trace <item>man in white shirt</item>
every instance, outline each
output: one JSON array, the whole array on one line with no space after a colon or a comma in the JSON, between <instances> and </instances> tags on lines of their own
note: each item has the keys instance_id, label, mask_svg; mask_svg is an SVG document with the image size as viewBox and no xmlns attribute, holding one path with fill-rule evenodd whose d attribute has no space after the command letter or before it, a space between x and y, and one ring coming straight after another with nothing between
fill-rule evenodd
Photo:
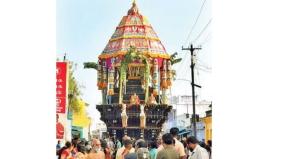
<instances>
[{"instance_id":1,"label":"man in white shirt","mask_svg":"<svg viewBox=\"0 0 284 159\"><path fill-rule=\"evenodd\" d=\"M209 155L206 149L202 148L198 143L200 142L194 137L192 136L188 138L187 137L186 143L187 141L187 145L190 150L192 150L192 154L191 155L188 159L209 159Z\"/></svg>"}]
</instances>

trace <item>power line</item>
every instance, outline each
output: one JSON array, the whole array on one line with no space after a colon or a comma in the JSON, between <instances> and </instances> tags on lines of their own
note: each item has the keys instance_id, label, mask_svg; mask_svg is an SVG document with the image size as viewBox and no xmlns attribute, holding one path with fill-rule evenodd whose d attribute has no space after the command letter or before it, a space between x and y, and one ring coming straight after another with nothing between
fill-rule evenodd
<instances>
[{"instance_id":1,"label":"power line","mask_svg":"<svg viewBox=\"0 0 284 159\"><path fill-rule=\"evenodd\" d=\"M202 65L206 66L207 63L203 61L198 57L200 56L197 56L196 61L197 59L198 65Z\"/></svg>"},{"instance_id":2,"label":"power line","mask_svg":"<svg viewBox=\"0 0 284 159\"><path fill-rule=\"evenodd\" d=\"M203 10L206 0L204 0L199 12L199 13L195 21L194 25L193 25L189 34L186 39L186 41L188 41L192 33L192 32L194 29L196 25Z\"/></svg>"},{"instance_id":3,"label":"power line","mask_svg":"<svg viewBox=\"0 0 284 159\"><path fill-rule=\"evenodd\" d=\"M199 69L199 70L207 72L211 72L212 68L210 67L199 59L197 57L197 61L198 63L196 65L197 69Z\"/></svg>"},{"instance_id":4,"label":"power line","mask_svg":"<svg viewBox=\"0 0 284 159\"><path fill-rule=\"evenodd\" d=\"M202 83L201 84L200 74L198 69L196 69L197 79L196 77L197 83L201 85ZM197 89L196 97L197 96L201 96L201 89Z\"/></svg>"},{"instance_id":5,"label":"power line","mask_svg":"<svg viewBox=\"0 0 284 159\"><path fill-rule=\"evenodd\" d=\"M197 67L201 68L202 70L202 68L207 70L211 70L212 68L208 66L199 64L197 64Z\"/></svg>"},{"instance_id":6,"label":"power line","mask_svg":"<svg viewBox=\"0 0 284 159\"><path fill-rule=\"evenodd\" d=\"M209 21L198 35L193 42L194 43L197 41L206 29L208 27L212 20L212 17Z\"/></svg>"},{"instance_id":7,"label":"power line","mask_svg":"<svg viewBox=\"0 0 284 159\"><path fill-rule=\"evenodd\" d=\"M188 67L183 67L183 69L181 69L183 65L184 61L185 62L187 55L186 57L186 52L182 58L182 61L179 66L179 67L176 71L176 79L174 80L178 80L178 78L181 72L182 74L185 68L186 70L187 68ZM177 85L181 84L182 83L177 83Z\"/></svg>"},{"instance_id":8,"label":"power line","mask_svg":"<svg viewBox=\"0 0 284 159\"><path fill-rule=\"evenodd\" d=\"M187 55L186 52L182 58L182 61L179 66L178 70L179 72L176 72L177 77L179 75L177 74L181 72L181 70L184 71L182 70L187 69L187 67L183 67L183 69L180 68L183 66L183 65L185 61L187 56L185 55Z\"/></svg>"},{"instance_id":9,"label":"power line","mask_svg":"<svg viewBox=\"0 0 284 159\"><path fill-rule=\"evenodd\" d=\"M211 33L212 32L210 32L203 41L203 43L202 41L199 45L203 46L205 44L210 41Z\"/></svg>"},{"instance_id":10,"label":"power line","mask_svg":"<svg viewBox=\"0 0 284 159\"><path fill-rule=\"evenodd\" d=\"M209 73L213 72L210 70L212 69L207 69L200 67L197 66L196 69L202 71Z\"/></svg>"}]
</instances>

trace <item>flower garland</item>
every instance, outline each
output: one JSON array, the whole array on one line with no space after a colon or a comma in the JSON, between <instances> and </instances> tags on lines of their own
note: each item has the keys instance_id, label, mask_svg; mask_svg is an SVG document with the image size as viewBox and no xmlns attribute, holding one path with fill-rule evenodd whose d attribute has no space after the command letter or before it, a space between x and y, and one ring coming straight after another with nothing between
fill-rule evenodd
<instances>
[{"instance_id":1,"label":"flower garland","mask_svg":"<svg viewBox=\"0 0 284 159\"><path fill-rule=\"evenodd\" d=\"M156 59L154 59L154 63L153 78L153 94L154 96L158 95L158 60Z\"/></svg>"},{"instance_id":2,"label":"flower garland","mask_svg":"<svg viewBox=\"0 0 284 159\"><path fill-rule=\"evenodd\" d=\"M149 77L150 73L150 69L149 64L146 58L143 60L145 64L145 74L144 75L146 83L145 84L145 101L148 101L149 91L149 84L150 80L149 82L150 78Z\"/></svg>"},{"instance_id":3,"label":"flower garland","mask_svg":"<svg viewBox=\"0 0 284 159\"><path fill-rule=\"evenodd\" d=\"M97 85L99 90L102 90L102 71L101 60L99 60L98 63L97 78Z\"/></svg>"},{"instance_id":4,"label":"flower garland","mask_svg":"<svg viewBox=\"0 0 284 159\"><path fill-rule=\"evenodd\" d=\"M161 73L161 88L166 89L168 88L167 79L167 65L165 64L167 64L166 60L163 60L163 67Z\"/></svg>"},{"instance_id":5,"label":"flower garland","mask_svg":"<svg viewBox=\"0 0 284 159\"><path fill-rule=\"evenodd\" d=\"M126 55L127 53L127 51L115 51L117 52L110 53L106 53L106 52L101 54L100 56L99 54L99 59L106 59L116 57L123 55ZM170 59L170 55L169 55L165 53L151 52L145 51L147 52L143 52L141 53L145 56L149 56L153 58L159 58Z\"/></svg>"},{"instance_id":6,"label":"flower garland","mask_svg":"<svg viewBox=\"0 0 284 159\"><path fill-rule=\"evenodd\" d=\"M108 91L108 95L112 95L110 96L114 95L114 69L113 65L112 65L108 72L108 80L109 86Z\"/></svg>"},{"instance_id":7,"label":"flower garland","mask_svg":"<svg viewBox=\"0 0 284 159\"><path fill-rule=\"evenodd\" d=\"M172 86L172 71L171 62L172 61L168 60L167 65L167 70L168 68L167 73L167 86L170 87Z\"/></svg>"},{"instance_id":8,"label":"flower garland","mask_svg":"<svg viewBox=\"0 0 284 159\"><path fill-rule=\"evenodd\" d=\"M105 61L101 62L103 63L102 67L103 73L103 78L102 87L101 85L102 89L107 88L107 73L106 62Z\"/></svg>"}]
</instances>

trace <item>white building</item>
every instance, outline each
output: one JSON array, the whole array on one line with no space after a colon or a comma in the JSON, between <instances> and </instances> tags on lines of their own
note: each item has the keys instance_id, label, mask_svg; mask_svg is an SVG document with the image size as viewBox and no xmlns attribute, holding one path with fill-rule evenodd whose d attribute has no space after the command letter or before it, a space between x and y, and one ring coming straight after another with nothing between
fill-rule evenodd
<instances>
[{"instance_id":1,"label":"white building","mask_svg":"<svg viewBox=\"0 0 284 159\"><path fill-rule=\"evenodd\" d=\"M170 105L174 106L173 107L173 110L169 115L168 121L166 122L164 126L165 132L169 132L169 129L172 127L177 127L181 130L186 129L184 130L189 130L190 128L191 123L191 119L193 112L192 100L192 96L184 95L180 95L182 96L175 96L171 97L170 101ZM195 107L195 111L198 116L199 114L199 118L202 118L206 116L206 111L210 110L211 108L208 106L212 103L208 101L198 101L198 99L196 99ZM199 136L201 136L197 138L202 138L202 132ZM197 123L198 127L202 127L199 123L199 126ZM188 113L188 117L187 115Z\"/></svg>"},{"instance_id":2,"label":"white building","mask_svg":"<svg viewBox=\"0 0 284 159\"><path fill-rule=\"evenodd\" d=\"M183 95L181 96L175 96L171 97L170 102L170 103L173 107L173 109L176 109L176 116L178 116L184 114L188 114L192 115L193 114L192 97L193 96ZM212 101L204 101L206 100L200 101L199 102L197 97L195 100L195 111L199 116L200 117L205 117L206 115L205 111L210 110L209 104L210 106L211 102Z\"/></svg>"},{"instance_id":3,"label":"white building","mask_svg":"<svg viewBox=\"0 0 284 159\"><path fill-rule=\"evenodd\" d=\"M103 133L106 132L107 132L107 128L105 124L106 123L100 122L98 123L96 123L96 129L92 131L92 137L100 137L101 138Z\"/></svg>"}]
</instances>

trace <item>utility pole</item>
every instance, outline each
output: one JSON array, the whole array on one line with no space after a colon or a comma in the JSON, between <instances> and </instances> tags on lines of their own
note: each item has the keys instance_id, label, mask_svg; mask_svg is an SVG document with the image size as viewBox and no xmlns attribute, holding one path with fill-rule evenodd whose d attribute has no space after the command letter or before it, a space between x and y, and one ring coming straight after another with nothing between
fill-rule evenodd
<instances>
[{"instance_id":1,"label":"utility pole","mask_svg":"<svg viewBox=\"0 0 284 159\"><path fill-rule=\"evenodd\" d=\"M199 50L202 48L194 48L192 44L191 44L189 49L189 47L187 48L183 48L182 46L182 50L189 50L191 53L191 66L190 64L191 70L191 74L192 84L191 82L192 90L192 97L193 111L193 115L192 119L193 125L193 130L194 136L195 138L197 133L196 126L196 120L195 105L195 86L199 87L200 88L202 87L200 86L195 84L194 81L194 65L195 67L194 58L194 54L193 54L195 50Z\"/></svg>"},{"instance_id":2,"label":"utility pole","mask_svg":"<svg viewBox=\"0 0 284 159\"><path fill-rule=\"evenodd\" d=\"M66 61L66 51L63 58L63 61Z\"/></svg>"}]
</instances>

